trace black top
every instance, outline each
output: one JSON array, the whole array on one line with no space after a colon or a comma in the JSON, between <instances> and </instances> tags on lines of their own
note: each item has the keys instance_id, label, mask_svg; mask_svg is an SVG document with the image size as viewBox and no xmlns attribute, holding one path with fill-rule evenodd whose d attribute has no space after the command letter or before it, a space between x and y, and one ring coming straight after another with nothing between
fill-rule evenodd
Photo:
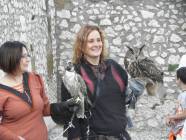
<instances>
[{"instance_id":1,"label":"black top","mask_svg":"<svg viewBox=\"0 0 186 140\"><path fill-rule=\"evenodd\" d=\"M113 60L109 59L103 62L96 73L95 70L89 63L83 62L75 66L76 72L80 74L84 80L87 86L87 92L89 99L93 102L93 106L89 108L92 114L88 121L91 130L98 134L104 135L117 136L121 133L125 131L126 123L126 117L125 96L125 92L128 82L128 77L126 71L117 63ZM69 129L68 134L69 139L74 138L78 136L83 138L86 129L85 127L87 122L86 120L78 119L76 118L73 123L76 127ZM62 101L64 101L71 97L67 90L62 83L61 93Z\"/></svg>"}]
</instances>

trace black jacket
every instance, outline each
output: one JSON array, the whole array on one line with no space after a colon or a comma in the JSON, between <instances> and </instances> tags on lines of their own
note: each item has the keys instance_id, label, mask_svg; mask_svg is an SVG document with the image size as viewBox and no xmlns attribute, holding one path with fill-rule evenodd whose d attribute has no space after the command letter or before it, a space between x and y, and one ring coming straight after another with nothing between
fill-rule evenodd
<instances>
[{"instance_id":1,"label":"black jacket","mask_svg":"<svg viewBox=\"0 0 186 140\"><path fill-rule=\"evenodd\" d=\"M109 59L104 61L106 67L103 72L105 77L101 78L97 77L89 64L83 62L75 66L76 72L80 74L84 80L87 86L87 92L89 99L93 102L93 106L88 109L92 114L88 120L84 119L74 119L73 123L76 127L69 129L68 134L68 138L71 139L77 137L82 137L86 135L87 125L89 124L91 131L99 135L119 136L121 133L126 132L125 130L127 122L126 116L125 97L125 93L128 82L128 77L126 71L117 63L113 60ZM62 82L61 89L61 100L64 101L70 98L70 95ZM69 119L66 119L65 123L68 123ZM60 122L57 118L56 121Z\"/></svg>"}]
</instances>

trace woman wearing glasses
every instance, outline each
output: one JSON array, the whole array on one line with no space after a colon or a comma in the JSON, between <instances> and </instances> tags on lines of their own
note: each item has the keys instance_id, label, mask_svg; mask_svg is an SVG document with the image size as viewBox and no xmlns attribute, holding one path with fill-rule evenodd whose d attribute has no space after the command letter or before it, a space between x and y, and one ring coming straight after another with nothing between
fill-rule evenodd
<instances>
[{"instance_id":1,"label":"woman wearing glasses","mask_svg":"<svg viewBox=\"0 0 186 140\"><path fill-rule=\"evenodd\" d=\"M60 103L56 103L50 104L46 95L45 94L44 87L42 79L39 75L32 72L27 72L28 66L30 61L28 52L26 46L20 42L16 41L8 41L3 44L0 48L0 69L4 71L5 75L1 78L0 83L0 140L48 140L47 128L43 119L43 116L56 115L60 115L65 118L67 114L63 113L71 107L78 106L74 101L69 101Z\"/></svg>"}]
</instances>

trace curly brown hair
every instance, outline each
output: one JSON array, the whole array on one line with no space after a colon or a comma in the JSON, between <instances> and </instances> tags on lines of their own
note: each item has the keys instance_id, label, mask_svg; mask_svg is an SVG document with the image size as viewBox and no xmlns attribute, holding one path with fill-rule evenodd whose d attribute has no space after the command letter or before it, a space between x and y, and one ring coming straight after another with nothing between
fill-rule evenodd
<instances>
[{"instance_id":1,"label":"curly brown hair","mask_svg":"<svg viewBox=\"0 0 186 140\"><path fill-rule=\"evenodd\" d=\"M73 55L72 62L75 64L80 63L81 59L82 59L84 54L83 53L84 50L87 44L87 40L88 36L91 32L96 30L97 31L99 32L103 46L103 49L100 56L100 62L101 62L105 59L107 54L106 52L104 39L105 39L104 35L102 31L98 26L92 25L87 25L83 26L77 34L77 35L74 46L73 51Z\"/></svg>"}]
</instances>

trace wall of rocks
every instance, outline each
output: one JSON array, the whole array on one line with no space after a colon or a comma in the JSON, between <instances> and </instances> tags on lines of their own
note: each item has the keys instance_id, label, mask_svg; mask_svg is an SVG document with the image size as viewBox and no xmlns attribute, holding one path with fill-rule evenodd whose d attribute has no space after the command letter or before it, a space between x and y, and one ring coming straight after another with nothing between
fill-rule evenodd
<instances>
[{"instance_id":1,"label":"wall of rocks","mask_svg":"<svg viewBox=\"0 0 186 140\"><path fill-rule=\"evenodd\" d=\"M129 130L133 140L165 140L167 135L168 130L164 123L164 118L166 114L170 113L175 106L175 101L179 91L175 84L175 72L168 71L169 64L178 64L181 56L186 53L186 0L98 0L44 0L38 1L34 0L30 1L26 0L1 0L0 3L0 36L1 34L0 43L1 44L7 40L19 40L24 42L29 48L32 58L32 68L46 77L51 77L57 80L60 79L59 75L63 72L65 62L72 58L72 46L77 32L83 24L93 24L98 25L105 31L107 48L110 54L109 57L117 60L123 67L123 62L126 50L125 44L134 47L139 47L144 44L146 44L145 55L154 59L164 72L165 74L164 81L165 91L159 93L155 96L149 96L145 93L140 97L135 110L129 110L128 112L132 119L135 126ZM62 131L59 131L59 133L55 133L55 136L50 136L52 139ZM52 130L50 134L54 135ZM52 83L50 78L50 83L55 84L57 83Z\"/></svg>"},{"instance_id":2,"label":"wall of rocks","mask_svg":"<svg viewBox=\"0 0 186 140\"><path fill-rule=\"evenodd\" d=\"M58 7L56 14L56 28L59 51L58 49L59 58L57 60L59 65L58 69L61 74L64 69L64 65L67 60L71 59L72 47L76 34L83 24L92 24L99 25L104 30L106 37L106 42L110 57L118 61L123 67L123 62L126 50L125 44L134 47L139 47L144 44L146 44L145 55L152 58L160 67L165 73L164 82L165 90L160 92L155 96L148 96L145 92L138 101L137 109L128 111L134 123L134 127L128 130L134 140L165 140L169 129L165 126L164 119L165 115L171 112L175 106L175 100L178 94L178 90L175 84L175 71L171 72L168 69L169 64L178 64L181 56L186 53L186 1L182 0L131 0L133 1L125 0L81 0L83 1L75 0L65 0L62 8Z\"/></svg>"},{"instance_id":3,"label":"wall of rocks","mask_svg":"<svg viewBox=\"0 0 186 140\"><path fill-rule=\"evenodd\" d=\"M11 0L13 1L5 0L1 0L0 3L0 14L1 12L0 19L0 36L1 36L0 40L0 44L1 44L8 40L17 40L23 42L27 45L32 56L32 69L45 76L49 75L48 74L47 67L47 55L54 52L50 52L47 50L53 50L51 49L52 45L55 49L55 42L54 33L55 29L54 28L55 20L51 20L54 18L55 13L55 9L54 4L52 0L47 1L43 0L39 1L35 0L30 1L28 0Z\"/></svg>"}]
</instances>

